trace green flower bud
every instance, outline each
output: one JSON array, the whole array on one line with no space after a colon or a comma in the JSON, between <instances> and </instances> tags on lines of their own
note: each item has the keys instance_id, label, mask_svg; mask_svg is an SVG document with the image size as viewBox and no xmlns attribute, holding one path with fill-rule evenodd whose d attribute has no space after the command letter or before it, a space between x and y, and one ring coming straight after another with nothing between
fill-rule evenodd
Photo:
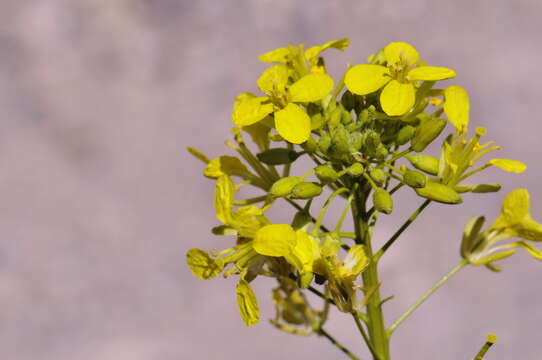
<instances>
[{"instance_id":1,"label":"green flower bud","mask_svg":"<svg viewBox=\"0 0 542 360\"><path fill-rule=\"evenodd\" d=\"M328 135L322 135L318 142L318 147L321 152L325 154L326 153L327 153L331 145L331 137Z\"/></svg>"},{"instance_id":2,"label":"green flower bud","mask_svg":"<svg viewBox=\"0 0 542 360\"><path fill-rule=\"evenodd\" d=\"M302 144L303 149L309 153L314 153L318 148L318 144L315 138L311 136L306 142Z\"/></svg>"},{"instance_id":3,"label":"green flower bud","mask_svg":"<svg viewBox=\"0 0 542 360\"><path fill-rule=\"evenodd\" d=\"M371 178L377 185L381 185L385 182L386 176L384 171L380 168L371 168L369 172L369 174Z\"/></svg>"},{"instance_id":4,"label":"green flower bud","mask_svg":"<svg viewBox=\"0 0 542 360\"><path fill-rule=\"evenodd\" d=\"M342 96L341 99L341 103L343 106L347 111L351 111L354 109L356 101L355 95L353 94L349 91L345 91Z\"/></svg>"},{"instance_id":5,"label":"green flower bud","mask_svg":"<svg viewBox=\"0 0 542 360\"><path fill-rule=\"evenodd\" d=\"M297 199L310 199L314 197L319 196L323 191L322 187L314 183L310 182L301 182L294 186L291 192L291 197Z\"/></svg>"},{"instance_id":6,"label":"green flower bud","mask_svg":"<svg viewBox=\"0 0 542 360\"><path fill-rule=\"evenodd\" d=\"M324 125L325 121L325 119L324 117L320 112L316 113L310 117L311 121L311 128L312 130L319 129Z\"/></svg>"},{"instance_id":7,"label":"green flower bud","mask_svg":"<svg viewBox=\"0 0 542 360\"><path fill-rule=\"evenodd\" d=\"M430 143L438 137L445 127L447 123L446 119L437 118L432 118L423 122L417 129L411 141L412 149L416 152L420 152L424 150Z\"/></svg>"},{"instance_id":8,"label":"green flower bud","mask_svg":"<svg viewBox=\"0 0 542 360\"><path fill-rule=\"evenodd\" d=\"M413 166L417 169L425 172L432 175L437 175L439 170L439 160L435 157L429 155L421 154L417 154L415 155L407 155L406 157Z\"/></svg>"},{"instance_id":9,"label":"green flower bud","mask_svg":"<svg viewBox=\"0 0 542 360\"><path fill-rule=\"evenodd\" d=\"M455 190L450 187L443 184L436 183L432 182L427 182L425 187L415 189L416 193L420 196L437 202L449 204L458 204L463 202L460 196Z\"/></svg>"},{"instance_id":10,"label":"green flower bud","mask_svg":"<svg viewBox=\"0 0 542 360\"><path fill-rule=\"evenodd\" d=\"M297 176L288 177L282 178L278 180L272 185L270 190L270 194L275 197L284 197L289 195L294 187L303 181L301 177Z\"/></svg>"},{"instance_id":11,"label":"green flower bud","mask_svg":"<svg viewBox=\"0 0 542 360\"><path fill-rule=\"evenodd\" d=\"M316 167L315 172L316 175L319 180L323 183L331 183L337 180L339 176L338 177L338 173L335 170L330 167L323 165L319 165L321 166Z\"/></svg>"},{"instance_id":12,"label":"green flower bud","mask_svg":"<svg viewBox=\"0 0 542 360\"><path fill-rule=\"evenodd\" d=\"M341 122L343 125L347 125L351 123L353 121L352 116L350 112L344 109L343 109L341 113Z\"/></svg>"},{"instance_id":13,"label":"green flower bud","mask_svg":"<svg viewBox=\"0 0 542 360\"><path fill-rule=\"evenodd\" d=\"M295 161L300 155L300 154L292 150L284 148L274 148L265 151L256 155L259 160L263 163L270 165L282 165L291 163Z\"/></svg>"},{"instance_id":14,"label":"green flower bud","mask_svg":"<svg viewBox=\"0 0 542 360\"><path fill-rule=\"evenodd\" d=\"M381 188L377 188L373 193L373 203L375 210L387 214L391 214L393 209L393 200L390 194L385 190Z\"/></svg>"},{"instance_id":15,"label":"green flower bud","mask_svg":"<svg viewBox=\"0 0 542 360\"><path fill-rule=\"evenodd\" d=\"M403 175L403 182L407 185L414 188L421 188L425 186L426 184L426 175L425 175L420 172L413 170L407 169Z\"/></svg>"},{"instance_id":16,"label":"green flower bud","mask_svg":"<svg viewBox=\"0 0 542 360\"><path fill-rule=\"evenodd\" d=\"M396 140L396 144L400 146L405 144L412 139L416 130L414 126L407 125L402 128L401 128L397 134Z\"/></svg>"},{"instance_id":17,"label":"green flower bud","mask_svg":"<svg viewBox=\"0 0 542 360\"><path fill-rule=\"evenodd\" d=\"M365 109L361 111L358 117L358 123L363 124L364 124L369 121L369 113L368 109Z\"/></svg>"},{"instance_id":18,"label":"green flower bud","mask_svg":"<svg viewBox=\"0 0 542 360\"><path fill-rule=\"evenodd\" d=\"M350 133L350 148L351 152L356 152L360 151L361 148L363 143L363 137L361 133L357 132L352 132L354 133Z\"/></svg>"},{"instance_id":19,"label":"green flower bud","mask_svg":"<svg viewBox=\"0 0 542 360\"><path fill-rule=\"evenodd\" d=\"M363 174L364 170L364 168L362 164L360 163L354 163L354 164L350 166L347 170L347 173L352 176L357 177L361 176Z\"/></svg>"},{"instance_id":20,"label":"green flower bud","mask_svg":"<svg viewBox=\"0 0 542 360\"><path fill-rule=\"evenodd\" d=\"M349 135L344 127L341 126L336 128L335 132L333 134L332 141L332 145L334 153L338 155L347 154L350 152L349 139Z\"/></svg>"},{"instance_id":21,"label":"green flower bud","mask_svg":"<svg viewBox=\"0 0 542 360\"><path fill-rule=\"evenodd\" d=\"M473 193L488 193L497 192L501 189L501 185L499 184L478 184L474 186L472 190Z\"/></svg>"},{"instance_id":22,"label":"green flower bud","mask_svg":"<svg viewBox=\"0 0 542 360\"><path fill-rule=\"evenodd\" d=\"M383 144L379 144L375 153L375 155L374 157L378 159L385 159L388 155L389 154L388 150Z\"/></svg>"},{"instance_id":23,"label":"green flower bud","mask_svg":"<svg viewBox=\"0 0 542 360\"><path fill-rule=\"evenodd\" d=\"M342 106L336 106L333 110L329 116L328 125L329 128L332 129L336 128L341 122L342 114Z\"/></svg>"}]
</instances>

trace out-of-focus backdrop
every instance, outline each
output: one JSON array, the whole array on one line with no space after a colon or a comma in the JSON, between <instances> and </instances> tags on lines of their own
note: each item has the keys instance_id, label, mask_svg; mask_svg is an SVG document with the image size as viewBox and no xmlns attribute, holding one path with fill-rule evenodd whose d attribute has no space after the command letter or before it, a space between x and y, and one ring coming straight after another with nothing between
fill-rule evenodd
<instances>
[{"instance_id":1,"label":"out-of-focus backdrop","mask_svg":"<svg viewBox=\"0 0 542 360\"><path fill-rule=\"evenodd\" d=\"M390 41L408 41L415 45L429 64L452 67L460 74L453 82L468 88L472 99L471 125L489 127L488 137L502 146L501 156L527 161L530 170L520 176L487 170L488 182L501 182L504 188L498 195L466 195L463 207L436 205L424 214L382 261L383 294L396 297L385 305L389 323L458 261L458 249L463 225L472 214L497 215L503 194L518 186L530 188L535 218L542 219L541 142L542 46L540 42L542 5L539 0L411 1L161 0L1 0L0 11L0 359L40 360L320 359L344 357L324 339L297 337L279 332L265 321L273 316L268 280L256 285L263 321L254 328L245 328L237 314L234 291L235 279L195 280L183 262L189 247L223 248L232 242L210 235L210 227L216 225L212 204L213 183L201 176L202 164L187 155L185 146L196 146L212 157L228 152L222 142L228 137L232 99L241 91L256 91L255 80L266 65L256 60L259 54L294 41L311 45L350 36L352 46L343 53L331 49L326 55L332 76L339 76L347 62L358 63ZM504 271L499 275L482 268L468 268L451 281L395 333L391 350L397 359L467 359L475 354L490 331L501 337L487 359L541 359L542 349L539 338L542 315L542 264L521 253L503 263ZM406 190L376 237L381 244L419 204ZM335 312L328 330L359 354L368 357L349 317Z\"/></svg>"}]
</instances>

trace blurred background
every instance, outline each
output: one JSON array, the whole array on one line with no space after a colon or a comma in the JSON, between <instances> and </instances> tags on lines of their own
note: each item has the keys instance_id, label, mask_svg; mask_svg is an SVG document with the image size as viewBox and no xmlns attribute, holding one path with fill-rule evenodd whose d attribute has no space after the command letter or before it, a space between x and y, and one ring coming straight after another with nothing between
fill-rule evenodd
<instances>
[{"instance_id":1,"label":"blurred background","mask_svg":"<svg viewBox=\"0 0 542 360\"><path fill-rule=\"evenodd\" d=\"M483 179L504 184L500 194L465 195L464 207L432 205L387 254L382 263L383 296L396 295L385 307L388 324L456 263L462 228L470 216L484 214L493 219L498 213L503 194L519 186L530 188L534 218L542 220L540 95L542 91L541 1L534 0L499 1L489 0L468 1L390 0L385 1L187 0L1 0L0 9L0 355L4 359L106 360L241 359L339 359L345 357L324 339L297 337L279 332L266 322L274 315L269 293L274 284L266 280L256 283L262 322L253 328L245 328L236 312L235 279L196 280L184 264L185 253L190 247L225 248L232 242L209 234L216 222L212 205L213 183L201 176L203 165L185 152L186 145L196 146L211 157L229 153L223 143L228 137L232 101L239 92L256 90L255 81L266 65L257 61L257 55L292 42L313 45L349 36L352 45L343 53L333 50L325 53L331 74L339 77L347 62L358 63L390 41L412 42L429 64L452 67L460 75L451 82L466 87L471 94L471 125L489 127L488 137L504 148L498 156L526 161L530 169L520 176L489 169ZM490 331L500 337L486 359L542 359L539 337L542 320L542 264L521 253L502 263L504 271L499 275L482 268L468 268L453 279L395 333L392 345L394 359L466 359L474 356ZM406 190L396 203L396 209L374 236L381 245L420 203ZM335 312L328 330L366 360L368 355L349 317Z\"/></svg>"}]
</instances>

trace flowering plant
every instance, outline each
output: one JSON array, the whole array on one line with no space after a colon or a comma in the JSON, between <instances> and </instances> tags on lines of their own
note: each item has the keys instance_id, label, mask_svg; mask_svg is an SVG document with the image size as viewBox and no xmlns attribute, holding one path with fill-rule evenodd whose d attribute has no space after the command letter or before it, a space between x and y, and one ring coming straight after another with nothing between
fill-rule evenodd
<instances>
[{"instance_id":1,"label":"flowering plant","mask_svg":"<svg viewBox=\"0 0 542 360\"><path fill-rule=\"evenodd\" d=\"M500 184L468 184L463 181L491 166L513 173L522 173L527 166L516 160L494 158L478 166L485 155L500 148L492 142L481 144L480 140L486 133L485 128L477 128L469 139L469 96L459 85L437 86L437 82L454 78L457 74L452 69L427 65L413 46L404 42L392 42L368 58L368 64L349 66L340 80L335 82L328 74L322 53L329 49L345 50L350 45L347 38L304 49L304 45L282 47L261 55L259 60L271 64L256 81L261 95L245 92L236 97L233 107L233 141L226 142L239 156L222 155L211 160L193 147L187 150L207 165L203 175L215 181L214 206L219 223L211 232L233 240L230 247L216 251L189 249L185 260L195 277L202 279L237 276L236 296L241 319L248 327L259 323L258 300L250 284L261 276L275 278L278 286L271 291L277 314L270 323L280 330L297 335L317 335L325 337L351 359L360 359L324 329L331 306L351 315L374 360L390 360L389 340L394 332L423 302L456 273L467 266L484 266L493 271L501 271L496 262L513 255L520 247L540 261L542 252L532 244L542 241L542 225L533 220L529 212L529 195L526 189L516 189L504 197L501 215L483 231L484 217L474 217L466 225L460 247L459 263L389 326L385 326L383 305L389 298L380 297L379 261L420 213L432 203L460 205L463 197L500 191ZM380 216L392 214L394 205L393 195L402 188L413 190L423 202L380 249L373 248L372 234ZM265 213L281 200L295 208L290 223L274 223ZM344 208L334 227L324 226L324 219L331 202L344 200ZM449 121L454 129L442 142L440 156L434 156L424 151L444 132ZM299 158L305 158L313 164L308 172L295 174ZM261 195L239 199L240 188L254 186ZM307 291L323 299L322 308L315 308L308 302ZM491 334L475 359L481 359L496 338ZM343 222L350 213L354 226L350 231L343 229ZM248 137L256 150L249 149Z\"/></svg>"}]
</instances>

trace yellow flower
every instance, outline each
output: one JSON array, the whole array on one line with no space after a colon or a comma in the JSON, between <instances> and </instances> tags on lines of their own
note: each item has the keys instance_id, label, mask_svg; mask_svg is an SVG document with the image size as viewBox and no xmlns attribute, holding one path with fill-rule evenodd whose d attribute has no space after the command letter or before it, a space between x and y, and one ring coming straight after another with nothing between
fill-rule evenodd
<instances>
[{"instance_id":1,"label":"yellow flower","mask_svg":"<svg viewBox=\"0 0 542 360\"><path fill-rule=\"evenodd\" d=\"M404 114L412 108L415 102L415 86L418 80L433 81L449 79L456 76L455 71L450 68L418 65L419 55L416 49L408 43L402 42L391 42L383 50L386 66L370 64L360 64L349 69L345 76L345 86L353 93L360 95L365 95L383 88L380 97L381 106L385 113L391 116L399 116Z\"/></svg>"}]
</instances>

